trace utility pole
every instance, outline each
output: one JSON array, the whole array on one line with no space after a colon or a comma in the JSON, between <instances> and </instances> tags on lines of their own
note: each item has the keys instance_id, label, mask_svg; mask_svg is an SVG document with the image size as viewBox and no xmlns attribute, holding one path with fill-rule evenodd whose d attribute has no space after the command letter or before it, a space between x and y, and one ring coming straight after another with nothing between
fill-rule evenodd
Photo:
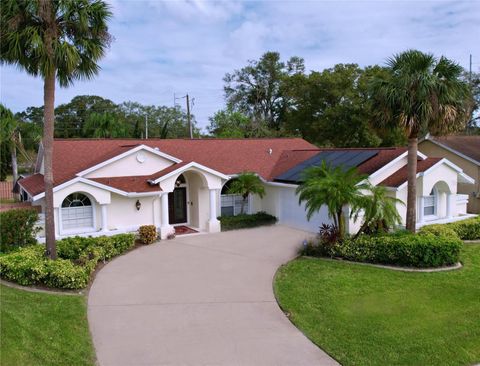
<instances>
[{"instance_id":1,"label":"utility pole","mask_svg":"<svg viewBox=\"0 0 480 366\"><path fill-rule=\"evenodd\" d=\"M193 131L191 122L190 107L190 103L189 96L190 95L186 94L187 113L187 118L189 131L190 139L193 139Z\"/></svg>"},{"instance_id":2,"label":"utility pole","mask_svg":"<svg viewBox=\"0 0 480 366\"><path fill-rule=\"evenodd\" d=\"M472 82L472 54L470 54L469 61L469 81L471 85Z\"/></svg>"},{"instance_id":3,"label":"utility pole","mask_svg":"<svg viewBox=\"0 0 480 366\"><path fill-rule=\"evenodd\" d=\"M145 117L145 139L148 139L148 119L146 114Z\"/></svg>"}]
</instances>

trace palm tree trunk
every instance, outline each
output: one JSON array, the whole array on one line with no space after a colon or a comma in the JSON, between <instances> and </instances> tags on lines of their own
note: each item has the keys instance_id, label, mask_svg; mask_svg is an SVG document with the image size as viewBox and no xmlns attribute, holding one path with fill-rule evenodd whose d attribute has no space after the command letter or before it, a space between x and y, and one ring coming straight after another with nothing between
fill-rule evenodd
<instances>
[{"instance_id":1,"label":"palm tree trunk","mask_svg":"<svg viewBox=\"0 0 480 366\"><path fill-rule=\"evenodd\" d=\"M344 218L343 211L341 208L337 213L338 227L339 237L341 241L344 237L345 231L345 223Z\"/></svg>"},{"instance_id":2,"label":"palm tree trunk","mask_svg":"<svg viewBox=\"0 0 480 366\"><path fill-rule=\"evenodd\" d=\"M53 201L53 186L54 182L52 165L53 155L54 118L55 79L55 71L49 75L45 77L44 84L44 129L43 133L44 163L45 204L45 227L46 249L46 255L52 259L57 259L55 237L55 227Z\"/></svg>"},{"instance_id":3,"label":"palm tree trunk","mask_svg":"<svg viewBox=\"0 0 480 366\"><path fill-rule=\"evenodd\" d=\"M413 137L410 136L408 142L408 150L407 173L408 178L407 199L406 228L406 229L415 234L416 228L416 185L417 163L418 140L417 136Z\"/></svg>"},{"instance_id":4,"label":"palm tree trunk","mask_svg":"<svg viewBox=\"0 0 480 366\"><path fill-rule=\"evenodd\" d=\"M15 140L11 142L11 158L12 170L13 180L13 184L15 184L18 179L18 170L16 146L16 142ZM13 137L14 139L16 138L14 137Z\"/></svg>"}]
</instances>

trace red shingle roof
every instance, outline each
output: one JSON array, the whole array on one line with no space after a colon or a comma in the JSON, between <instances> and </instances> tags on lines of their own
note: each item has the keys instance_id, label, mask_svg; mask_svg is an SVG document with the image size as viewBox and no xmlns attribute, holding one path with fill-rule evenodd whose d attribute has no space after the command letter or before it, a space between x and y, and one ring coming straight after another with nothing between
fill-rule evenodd
<instances>
[{"instance_id":1,"label":"red shingle roof","mask_svg":"<svg viewBox=\"0 0 480 366\"><path fill-rule=\"evenodd\" d=\"M185 161L193 161L228 175L240 173L244 171L253 171L267 179L271 179L273 170L276 163L283 151L291 149L311 149L317 147L300 138L277 138L275 139L151 139L147 140L131 139L55 139L53 163L54 184L59 185L75 177L80 172L142 144L150 147ZM22 184L29 193L33 195L43 192L43 177L37 175L22 179Z\"/></svg>"},{"instance_id":2,"label":"red shingle roof","mask_svg":"<svg viewBox=\"0 0 480 366\"><path fill-rule=\"evenodd\" d=\"M407 181L408 174L407 165L401 168L381 182L380 185L391 187L398 187ZM419 160L417 163L417 173L423 172L438 163L443 158L428 158L424 160Z\"/></svg>"},{"instance_id":3,"label":"red shingle roof","mask_svg":"<svg viewBox=\"0 0 480 366\"><path fill-rule=\"evenodd\" d=\"M121 177L111 177L91 178L89 179L105 185L127 192L143 193L146 192L160 192L161 190L158 184L156 185L152 185L147 182L150 176L123 176Z\"/></svg>"},{"instance_id":4,"label":"red shingle roof","mask_svg":"<svg viewBox=\"0 0 480 366\"><path fill-rule=\"evenodd\" d=\"M19 185L31 195L34 196L44 191L44 178L42 174L37 173L37 174L32 175L25 178L21 179L18 181Z\"/></svg>"}]
</instances>

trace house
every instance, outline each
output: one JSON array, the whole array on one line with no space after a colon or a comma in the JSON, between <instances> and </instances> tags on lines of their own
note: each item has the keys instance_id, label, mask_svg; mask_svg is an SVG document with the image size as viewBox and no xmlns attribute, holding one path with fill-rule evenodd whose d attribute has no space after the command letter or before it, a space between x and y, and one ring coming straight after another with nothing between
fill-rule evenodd
<instances>
[{"instance_id":1,"label":"house","mask_svg":"<svg viewBox=\"0 0 480 366\"><path fill-rule=\"evenodd\" d=\"M306 167L318 164L324 160L333 165L355 166L375 185L379 184L388 187L390 195L406 200L406 174L407 152L405 148L345 149L320 149L302 139L296 138L274 139L178 139L174 140L156 139L143 140L121 139L55 139L54 144L53 169L54 179L54 214L57 238L75 235L106 235L137 230L139 226L150 224L158 227L161 238L165 238L174 231L175 225L186 225L202 232L217 232L221 229L217 216L238 214L242 197L228 194L225 188L228 182L244 171L255 172L262 180L266 193L265 197L251 196L246 204L249 213L265 211L279 218L279 223L316 233L320 224L331 222L325 208L307 221L303 204L299 205L295 190L301 179L301 173ZM418 153L418 210L419 224L457 220L465 217L468 197L457 193L457 183L472 183L473 179L468 176L456 165L446 159L430 158ZM35 205L44 207L43 153L40 147L35 174L18 181L20 193ZM350 220L348 230L355 233L361 223ZM399 204L399 211L405 219L405 207Z\"/></svg>"},{"instance_id":2,"label":"house","mask_svg":"<svg viewBox=\"0 0 480 366\"><path fill-rule=\"evenodd\" d=\"M469 196L469 200L467 208L467 212L480 214L480 136L454 136L436 137L428 135L419 144L419 150L423 153L429 156L436 157L445 158L461 168L467 174L475 180L475 184L458 183L458 193L464 194Z\"/></svg>"}]
</instances>

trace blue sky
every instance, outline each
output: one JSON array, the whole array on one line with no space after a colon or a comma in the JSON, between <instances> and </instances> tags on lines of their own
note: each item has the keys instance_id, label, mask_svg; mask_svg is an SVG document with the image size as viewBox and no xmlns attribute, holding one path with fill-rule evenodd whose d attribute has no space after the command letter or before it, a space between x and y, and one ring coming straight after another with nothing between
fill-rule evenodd
<instances>
[{"instance_id":1,"label":"blue sky","mask_svg":"<svg viewBox=\"0 0 480 366\"><path fill-rule=\"evenodd\" d=\"M414 48L449 57L468 69L469 53L473 54L475 72L480 70L480 1L251 1L205 1L201 0L175 1L110 0L114 16L109 29L116 39L101 64L102 70L97 78L87 82L79 82L67 89L57 88L56 104L67 102L76 95L84 94L97 95L119 102L130 100L148 104L173 106L173 95L182 96L187 92L195 99L193 111L201 128L208 124L208 117L224 106L222 78L225 74L245 65L249 59L257 59L266 51L280 51L283 60L295 55L305 58L307 70L321 70L337 63L382 64L393 54L409 48ZM19 111L31 105L40 106L43 102L43 83L10 66L2 66L1 71L1 101L14 111Z\"/></svg>"}]
</instances>

